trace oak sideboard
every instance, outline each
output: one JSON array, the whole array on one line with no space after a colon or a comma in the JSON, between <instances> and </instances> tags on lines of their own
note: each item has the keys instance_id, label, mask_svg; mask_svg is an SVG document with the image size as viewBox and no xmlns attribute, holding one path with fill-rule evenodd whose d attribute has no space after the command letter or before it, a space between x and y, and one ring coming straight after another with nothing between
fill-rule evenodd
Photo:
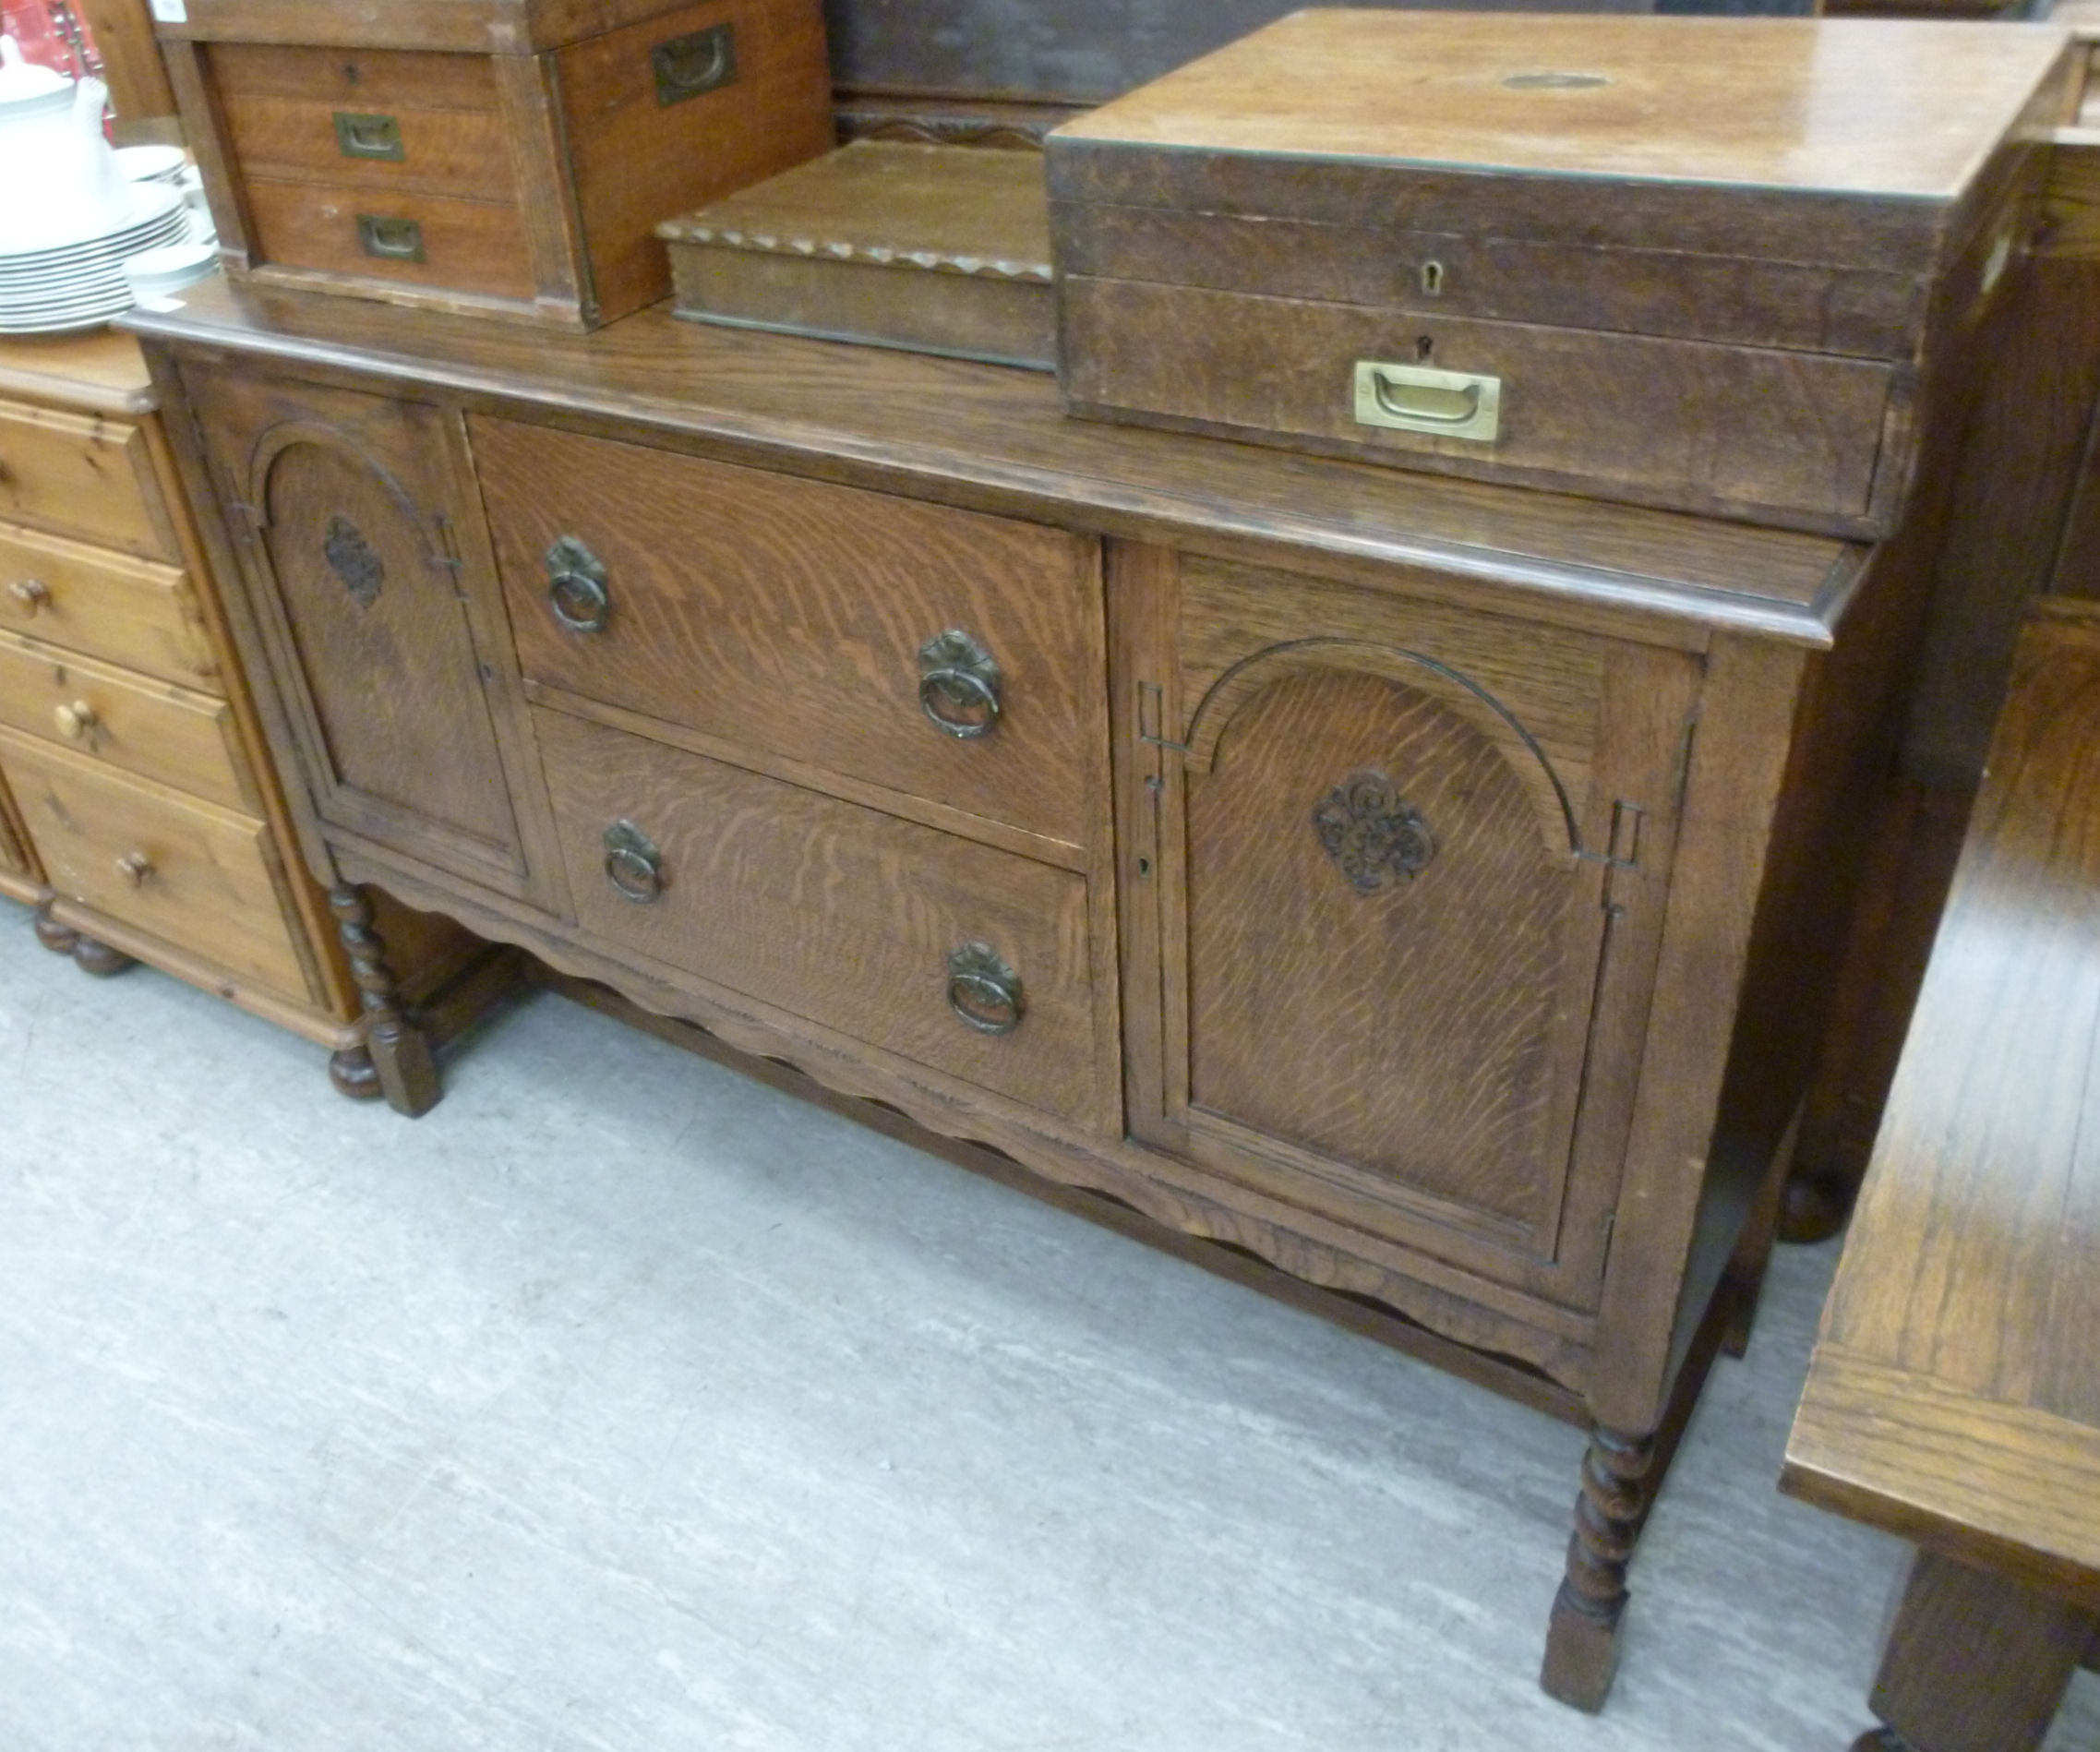
<instances>
[{"instance_id":1,"label":"oak sideboard","mask_svg":"<svg viewBox=\"0 0 2100 1752\"><path fill-rule=\"evenodd\" d=\"M437 1078L353 884L368 884L919 1122L1378 1309L1471 1371L1592 1428L1543 1674L1554 1696L1597 1709L1611 1683L1631 1551L1683 1414L1717 1348L1744 1338L1875 788L1884 774L1920 612L1928 517L1883 547L1066 419L1039 374L679 323L659 309L578 336L213 284L132 324L144 338L196 498L215 505L230 609L311 870L337 894L388 1096L409 1114L438 1099Z\"/></svg>"}]
</instances>

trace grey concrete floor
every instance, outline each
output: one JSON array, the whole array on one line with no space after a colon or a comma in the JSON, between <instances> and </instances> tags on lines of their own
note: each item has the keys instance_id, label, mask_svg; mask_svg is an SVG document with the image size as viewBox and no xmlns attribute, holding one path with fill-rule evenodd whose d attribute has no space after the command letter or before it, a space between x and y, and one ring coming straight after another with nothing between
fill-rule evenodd
<instances>
[{"instance_id":1,"label":"grey concrete floor","mask_svg":"<svg viewBox=\"0 0 2100 1752\"><path fill-rule=\"evenodd\" d=\"M1778 1497L1772 1486L1833 1249L1782 1253L1750 1359L1720 1366L1645 1543L1619 1686L1599 1720L1546 1701L1533 1680L1577 1477L1578 1434L1336 1328L547 996L520 1004L451 1061L447 1102L416 1124L330 1094L317 1050L151 972L98 984L33 946L24 913L0 907L0 1752L1183 1752L1842 1751L1856 1730L1896 1544ZM2083 1678L2051 1746L2100 1746L2100 1698Z\"/></svg>"}]
</instances>

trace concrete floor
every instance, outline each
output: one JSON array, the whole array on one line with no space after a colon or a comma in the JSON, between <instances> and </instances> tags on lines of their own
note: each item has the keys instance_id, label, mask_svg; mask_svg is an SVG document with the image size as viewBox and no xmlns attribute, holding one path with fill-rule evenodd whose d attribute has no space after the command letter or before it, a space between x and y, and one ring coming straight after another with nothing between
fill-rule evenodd
<instances>
[{"instance_id":1,"label":"concrete floor","mask_svg":"<svg viewBox=\"0 0 2100 1752\"><path fill-rule=\"evenodd\" d=\"M549 997L519 1005L451 1062L448 1101L418 1124L330 1095L317 1050L150 972L99 985L32 945L25 914L0 908L0 1751L769 1752L1842 1752L1857 1730L1895 1543L1780 1498L1771 1487L1833 1250L1783 1253L1750 1360L1721 1365L1645 1543L1619 1688L1600 1720L1553 1706L1533 1681L1577 1478L1578 1434L1383 1349ZM2100 1746L2100 1688L2082 1677L2051 1747Z\"/></svg>"}]
</instances>

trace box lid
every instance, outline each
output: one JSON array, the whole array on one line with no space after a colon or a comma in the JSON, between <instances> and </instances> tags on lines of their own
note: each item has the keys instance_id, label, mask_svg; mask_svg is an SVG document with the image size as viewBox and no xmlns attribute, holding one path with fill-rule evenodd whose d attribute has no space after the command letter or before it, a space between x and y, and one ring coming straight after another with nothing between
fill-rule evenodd
<instances>
[{"instance_id":1,"label":"box lid","mask_svg":"<svg viewBox=\"0 0 2100 1752\"><path fill-rule=\"evenodd\" d=\"M1379 222L1363 210L1370 179L1462 178L1479 217L1501 201L1528 202L1532 233L1580 233L1587 243L1624 242L1592 197L1598 184L1638 197L1628 209L1652 247L1654 225L1678 214L1691 226L1679 246L1759 248L1738 219L1717 239L1701 232L1722 202L1741 211L1886 211L1897 233L1959 231L2010 138L2052 123L2070 36L2057 26L1931 21L1562 16L1318 9L1300 12L1063 126L1050 137L1053 196ZM1816 248L1833 260L1877 253L1875 226L1868 236L1779 234L1774 254ZM1143 155L1153 162L1142 175L1119 174Z\"/></svg>"}]
</instances>

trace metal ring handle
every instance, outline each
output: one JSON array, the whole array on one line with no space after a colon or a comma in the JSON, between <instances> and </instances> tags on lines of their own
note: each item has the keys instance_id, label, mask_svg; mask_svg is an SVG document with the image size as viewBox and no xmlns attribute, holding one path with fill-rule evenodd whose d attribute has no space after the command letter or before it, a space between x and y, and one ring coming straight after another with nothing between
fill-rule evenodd
<instances>
[{"instance_id":1,"label":"metal ring handle","mask_svg":"<svg viewBox=\"0 0 2100 1752\"><path fill-rule=\"evenodd\" d=\"M976 739L990 735L997 726L1002 712L1002 674L997 662L980 642L963 630L952 629L929 641L918 652L920 668L919 701L928 719L945 733L960 739Z\"/></svg>"},{"instance_id":2,"label":"metal ring handle","mask_svg":"<svg viewBox=\"0 0 2100 1752\"><path fill-rule=\"evenodd\" d=\"M604 866L608 883L622 898L636 904L651 904L661 895L664 886L661 853L635 823L624 819L604 830Z\"/></svg>"},{"instance_id":3,"label":"metal ring handle","mask_svg":"<svg viewBox=\"0 0 2100 1752\"><path fill-rule=\"evenodd\" d=\"M975 942L959 946L948 957L947 998L952 1010L966 1025L978 1032L992 1036L1007 1036L1018 1029L1026 1010L1025 994L1019 976L990 944Z\"/></svg>"},{"instance_id":4,"label":"metal ring handle","mask_svg":"<svg viewBox=\"0 0 2100 1752\"><path fill-rule=\"evenodd\" d=\"M602 561L578 539L565 535L554 543L545 558L549 580L547 595L551 610L563 627L582 634L605 631L611 611L607 571Z\"/></svg>"}]
</instances>

